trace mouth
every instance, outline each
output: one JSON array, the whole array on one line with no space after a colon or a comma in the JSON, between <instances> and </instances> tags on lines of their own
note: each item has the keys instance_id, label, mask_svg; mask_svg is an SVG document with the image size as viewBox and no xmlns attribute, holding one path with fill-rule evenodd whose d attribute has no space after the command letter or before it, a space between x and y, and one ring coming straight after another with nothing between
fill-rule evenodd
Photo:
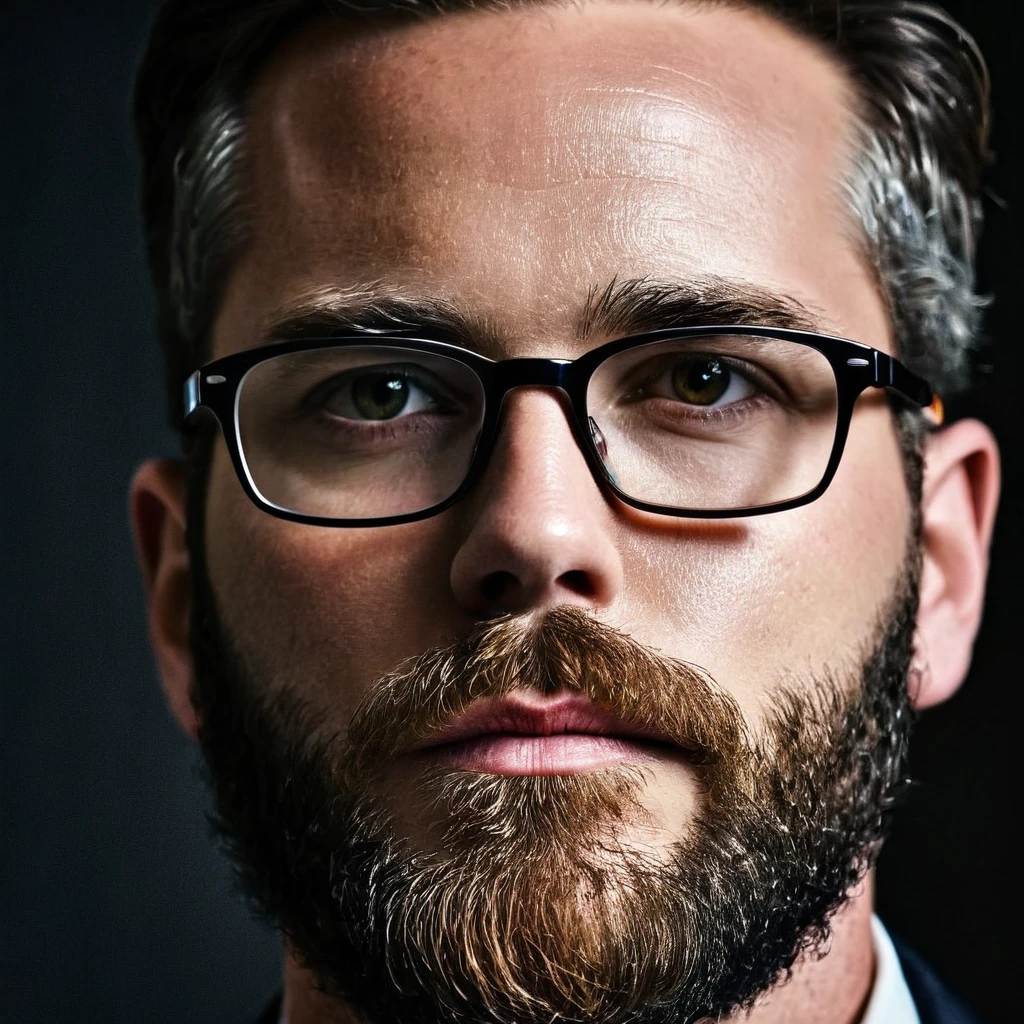
<instances>
[{"instance_id":1,"label":"mouth","mask_svg":"<svg viewBox=\"0 0 1024 1024\"><path fill-rule=\"evenodd\" d=\"M515 694L501 699L476 701L465 713L411 751L416 758L476 772L511 775L555 775L591 771L616 764L653 761L675 746L662 734L615 717L579 694L565 694L547 698L531 694Z\"/></svg>"}]
</instances>

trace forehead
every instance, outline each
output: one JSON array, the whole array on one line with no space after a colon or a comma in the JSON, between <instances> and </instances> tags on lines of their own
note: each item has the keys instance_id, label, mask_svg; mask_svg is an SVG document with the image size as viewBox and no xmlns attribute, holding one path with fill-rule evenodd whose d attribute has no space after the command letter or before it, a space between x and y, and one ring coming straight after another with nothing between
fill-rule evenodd
<instances>
[{"instance_id":1,"label":"forehead","mask_svg":"<svg viewBox=\"0 0 1024 1024\"><path fill-rule=\"evenodd\" d=\"M872 289L839 201L838 181L846 168L849 119L845 79L817 48L760 13L723 6L662 6L628 3L473 12L372 29L324 20L311 22L273 58L254 89L249 126L253 241L228 285L229 349L245 347L269 312L317 289L366 285L404 294L445 297L492 321L510 320L535 336L561 331L590 291L617 277L690 281L722 276L795 295L849 333L879 332L882 323L862 324L864 292Z\"/></svg>"}]
</instances>

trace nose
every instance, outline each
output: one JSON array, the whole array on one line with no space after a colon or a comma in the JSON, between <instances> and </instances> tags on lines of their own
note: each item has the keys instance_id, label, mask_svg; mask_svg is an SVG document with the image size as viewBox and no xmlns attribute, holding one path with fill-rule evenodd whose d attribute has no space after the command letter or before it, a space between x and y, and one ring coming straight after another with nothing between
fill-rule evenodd
<instances>
[{"instance_id":1,"label":"nose","mask_svg":"<svg viewBox=\"0 0 1024 1024\"><path fill-rule=\"evenodd\" d=\"M544 388L518 388L508 394L502 413L501 427L485 473L459 507L465 528L449 572L455 599L475 617L487 618L506 613L519 613L560 604L574 604L596 610L611 605L622 587L623 567L614 538L614 512L594 479L572 432L561 392Z\"/></svg>"}]
</instances>

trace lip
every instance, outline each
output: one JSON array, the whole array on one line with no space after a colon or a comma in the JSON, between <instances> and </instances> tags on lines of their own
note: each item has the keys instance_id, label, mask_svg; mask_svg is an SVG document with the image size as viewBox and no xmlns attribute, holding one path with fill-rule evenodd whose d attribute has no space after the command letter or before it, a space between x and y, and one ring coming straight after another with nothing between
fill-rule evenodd
<instances>
[{"instance_id":1,"label":"lip","mask_svg":"<svg viewBox=\"0 0 1024 1024\"><path fill-rule=\"evenodd\" d=\"M664 734L614 716L581 695L569 694L548 698L514 695L496 700L480 700L443 729L411 749L410 753L473 770L507 774L552 774L588 770L628 760L648 760L658 752L652 748L671 743Z\"/></svg>"}]
</instances>

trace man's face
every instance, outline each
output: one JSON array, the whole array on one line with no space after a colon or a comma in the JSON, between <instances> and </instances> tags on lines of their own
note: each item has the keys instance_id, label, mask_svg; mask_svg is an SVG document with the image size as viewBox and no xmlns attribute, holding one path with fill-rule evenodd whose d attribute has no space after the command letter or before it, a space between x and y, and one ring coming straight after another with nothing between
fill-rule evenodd
<instances>
[{"instance_id":1,"label":"man's face","mask_svg":"<svg viewBox=\"0 0 1024 1024\"><path fill-rule=\"evenodd\" d=\"M604 5L448 17L363 35L321 21L310 25L277 55L255 88L248 143L254 237L229 280L214 332L214 357L254 347L280 312L300 304L392 297L443 300L480 327L480 349L493 358L573 357L612 338L581 329L587 302L615 282L643 279L692 286L720 283L795 299L825 331L892 351L886 311L843 204L840 183L849 159L850 118L842 77L813 47L751 12ZM376 529L323 529L287 522L259 511L241 491L222 444L215 445L205 512L206 569L220 624L252 683L302 702L319 738L343 734L377 681L401 662L506 614L539 621L546 610L572 604L660 656L698 666L725 692L743 729L762 737L783 690L812 699L824 680L852 692L900 588L912 515L898 443L885 398L873 392L858 403L841 467L827 494L807 507L771 516L713 522L659 517L626 508L599 488L572 436L562 403L552 390L522 389L511 393L488 471L467 498L424 522ZM613 826L620 848L644 851L650 865L668 864L709 800L706 775L685 751L668 746L650 751L630 777L637 808ZM401 753L380 767L373 798L413 849L444 855L450 822L412 786L417 769Z\"/></svg>"}]
</instances>

